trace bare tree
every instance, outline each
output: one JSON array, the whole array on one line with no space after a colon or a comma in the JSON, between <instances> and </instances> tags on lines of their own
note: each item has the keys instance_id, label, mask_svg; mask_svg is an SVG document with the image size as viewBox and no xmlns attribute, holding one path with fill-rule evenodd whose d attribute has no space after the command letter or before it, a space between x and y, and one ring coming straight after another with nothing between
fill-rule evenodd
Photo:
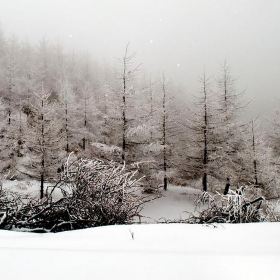
<instances>
[{"instance_id":1,"label":"bare tree","mask_svg":"<svg viewBox=\"0 0 280 280\"><path fill-rule=\"evenodd\" d=\"M206 77L204 72L203 79L203 84L204 102L204 129L203 133L204 137L204 148L203 159L204 171L202 183L203 187L203 191L207 191L207 176L208 154L208 129L209 131L208 124L208 110L207 101L208 103L207 96L207 92Z\"/></svg>"},{"instance_id":2,"label":"bare tree","mask_svg":"<svg viewBox=\"0 0 280 280\"><path fill-rule=\"evenodd\" d=\"M186 165L190 173L190 177L197 177L202 178L202 187L203 191L208 191L208 179L209 175L216 177L218 173L215 166L217 147L217 137L216 133L217 125L215 118L216 111L215 102L213 99L213 95L210 94L210 85L209 80L204 73L200 81L201 85L201 96L196 98L193 104L187 125L189 132L187 136L187 153L186 157L188 161Z\"/></svg>"},{"instance_id":3,"label":"bare tree","mask_svg":"<svg viewBox=\"0 0 280 280\"><path fill-rule=\"evenodd\" d=\"M26 138L26 144L29 150L31 159L30 166L29 168L35 172L34 177L39 177L40 181L40 198L44 198L44 185L46 180L55 174L60 158L61 133L62 127L55 115L55 105L50 102L50 93L46 91L42 83L41 93L37 94L37 98L32 105L33 114L29 115L27 132L25 136Z\"/></svg>"},{"instance_id":4,"label":"bare tree","mask_svg":"<svg viewBox=\"0 0 280 280\"><path fill-rule=\"evenodd\" d=\"M126 161L127 143L127 138L128 120L127 115L128 103L127 105L128 100L128 96L130 93L129 84L132 80L140 65L135 66L134 61L135 54L129 54L129 42L126 46L124 54L122 58L122 71L121 75L122 85L122 106L121 104L122 116L122 161L124 162Z\"/></svg>"},{"instance_id":5,"label":"bare tree","mask_svg":"<svg viewBox=\"0 0 280 280\"><path fill-rule=\"evenodd\" d=\"M84 100L83 113L83 123L84 131L88 130L87 129L88 119L87 120L88 110L88 98L87 91L84 91L83 102ZM85 134L82 140L82 149L85 150L86 148L86 137Z\"/></svg>"},{"instance_id":6,"label":"bare tree","mask_svg":"<svg viewBox=\"0 0 280 280\"><path fill-rule=\"evenodd\" d=\"M252 143L253 159L254 176L255 182L255 186L258 186L258 170L257 166L256 151L256 146L255 135L254 126L254 122L252 119L251 123L252 139Z\"/></svg>"},{"instance_id":7,"label":"bare tree","mask_svg":"<svg viewBox=\"0 0 280 280\"><path fill-rule=\"evenodd\" d=\"M62 80L61 83L62 102L64 113L64 122L65 142L65 149L66 153L70 153L70 138L72 133L70 125L73 126L73 120L71 112L70 112L73 106L74 96L73 92L72 87L68 80Z\"/></svg>"},{"instance_id":8,"label":"bare tree","mask_svg":"<svg viewBox=\"0 0 280 280\"><path fill-rule=\"evenodd\" d=\"M17 68L16 57L16 51L17 47L15 38L13 38L9 41L9 45L7 56L7 70L6 74L7 84L7 101L8 105L7 109L8 119L7 118L9 127L11 125L12 117L12 112L13 100L15 99L16 75Z\"/></svg>"},{"instance_id":9,"label":"bare tree","mask_svg":"<svg viewBox=\"0 0 280 280\"><path fill-rule=\"evenodd\" d=\"M152 80L150 77L149 86L149 94L150 110L149 115L151 123L153 123L154 111L154 104L153 91ZM150 134L150 141L152 144L153 140L153 129L151 129Z\"/></svg>"},{"instance_id":10,"label":"bare tree","mask_svg":"<svg viewBox=\"0 0 280 280\"><path fill-rule=\"evenodd\" d=\"M219 167L223 178L227 183L231 181L238 181L239 179L240 171L243 167L239 156L244 152L245 146L244 134L246 131L246 125L241 123L239 120L239 115L244 107L240 103L240 93L237 92L235 88L235 82L232 76L227 62L225 62L222 69L221 77L218 83L219 97L219 105L218 112L219 124L217 132L219 135L219 162L217 161Z\"/></svg>"},{"instance_id":11,"label":"bare tree","mask_svg":"<svg viewBox=\"0 0 280 280\"><path fill-rule=\"evenodd\" d=\"M128 70L128 65L131 60L131 57L128 56L128 50L129 44L127 44L124 55L122 60L123 64L122 83L123 83L122 100L122 161L125 162L126 156L126 144L127 146L126 140L127 122L127 118L126 114L127 106L126 102L127 96L127 90Z\"/></svg>"},{"instance_id":12,"label":"bare tree","mask_svg":"<svg viewBox=\"0 0 280 280\"><path fill-rule=\"evenodd\" d=\"M163 170L164 174L163 181L163 187L166 192L167 189L167 152L166 148L167 144L166 137L166 122L167 118L166 109L166 83L164 74L163 73L162 80L162 95L163 93L162 100L162 136L163 154Z\"/></svg>"}]
</instances>

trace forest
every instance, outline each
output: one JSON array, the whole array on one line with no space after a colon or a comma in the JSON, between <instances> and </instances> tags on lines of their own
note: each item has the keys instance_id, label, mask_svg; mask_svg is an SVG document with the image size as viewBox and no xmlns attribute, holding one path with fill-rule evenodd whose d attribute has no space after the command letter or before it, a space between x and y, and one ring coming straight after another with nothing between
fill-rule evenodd
<instances>
[{"instance_id":1,"label":"forest","mask_svg":"<svg viewBox=\"0 0 280 280\"><path fill-rule=\"evenodd\" d=\"M137 177L144 193L155 193L162 189L167 190L170 185L191 185L195 180L197 186L204 192L222 192L226 195L230 189L236 190L243 186L250 186L259 195L269 199L279 198L279 150L280 136L279 113L275 112L274 119L270 121L270 129L263 130L260 117L248 121L243 116L248 107L245 93L239 91L229 65L226 61L214 79L209 79L208 73L201 73L199 88L189 103L179 95L180 89L163 73L157 78L143 72L131 47L128 43L116 64L100 65L87 52L67 52L58 44L52 44L43 38L36 46L20 41L15 37L6 37L2 31L0 37L0 170L2 179L18 180L34 179L40 181L40 200L45 197L45 184L56 182L62 178L65 171L65 163L69 155L77 160L100 160L110 164L125 165L126 170L132 173L137 170Z\"/></svg>"},{"instance_id":2,"label":"forest","mask_svg":"<svg viewBox=\"0 0 280 280\"><path fill-rule=\"evenodd\" d=\"M0 280L108 280L187 280L279 280L280 237L280 35L279 0L75 0L0 0Z\"/></svg>"}]
</instances>

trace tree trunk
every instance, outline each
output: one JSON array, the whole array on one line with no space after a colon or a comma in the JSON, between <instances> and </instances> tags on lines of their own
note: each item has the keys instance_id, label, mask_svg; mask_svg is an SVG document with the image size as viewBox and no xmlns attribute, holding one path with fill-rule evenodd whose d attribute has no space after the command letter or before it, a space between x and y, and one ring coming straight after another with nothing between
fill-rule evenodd
<instances>
[{"instance_id":1,"label":"tree trunk","mask_svg":"<svg viewBox=\"0 0 280 280\"><path fill-rule=\"evenodd\" d=\"M203 160L204 172L202 182L203 187L203 191L205 191L206 192L208 188L207 183L207 174L208 156L208 139L207 135L208 129L208 121L207 102L207 98L206 83L206 79L205 74L204 72L203 81L204 100L204 129L203 133L204 137L204 153Z\"/></svg>"},{"instance_id":2,"label":"tree trunk","mask_svg":"<svg viewBox=\"0 0 280 280\"><path fill-rule=\"evenodd\" d=\"M41 174L40 189L40 199L43 199L44 195L44 176L45 175Z\"/></svg>"},{"instance_id":3,"label":"tree trunk","mask_svg":"<svg viewBox=\"0 0 280 280\"><path fill-rule=\"evenodd\" d=\"M44 113L44 101L42 98L41 103L41 110L42 108L41 119L42 123L41 124L41 132L42 142L41 146L42 150L41 165L41 179L40 194L40 198L41 200L44 196L44 181L45 163L45 128L44 124L45 120ZM43 86L42 89L43 91Z\"/></svg>"},{"instance_id":4,"label":"tree trunk","mask_svg":"<svg viewBox=\"0 0 280 280\"><path fill-rule=\"evenodd\" d=\"M162 125L163 133L163 137L162 141L163 147L163 168L164 174L163 187L166 192L167 188L167 184L168 186L167 177L167 163L166 144L166 97L165 80L163 75L162 87L163 93L163 100L162 104L163 110L163 121Z\"/></svg>"},{"instance_id":5,"label":"tree trunk","mask_svg":"<svg viewBox=\"0 0 280 280\"><path fill-rule=\"evenodd\" d=\"M229 191L230 187L230 180L228 177L227 180L226 185L224 191L224 195L227 195Z\"/></svg>"},{"instance_id":6,"label":"tree trunk","mask_svg":"<svg viewBox=\"0 0 280 280\"><path fill-rule=\"evenodd\" d=\"M84 101L84 128L86 131L87 125L87 97L85 94ZM82 149L85 150L86 148L86 136L84 136L82 140Z\"/></svg>"},{"instance_id":7,"label":"tree trunk","mask_svg":"<svg viewBox=\"0 0 280 280\"><path fill-rule=\"evenodd\" d=\"M85 150L86 146L86 141L85 136L82 140L82 149Z\"/></svg>"},{"instance_id":8,"label":"tree trunk","mask_svg":"<svg viewBox=\"0 0 280 280\"><path fill-rule=\"evenodd\" d=\"M149 90L150 98L150 117L153 124L153 94L152 85L152 81L150 80ZM150 141L152 144L153 140L153 129L151 129L150 134Z\"/></svg>"},{"instance_id":9,"label":"tree trunk","mask_svg":"<svg viewBox=\"0 0 280 280\"><path fill-rule=\"evenodd\" d=\"M69 139L68 124L68 105L66 102L65 107L65 128L66 132L65 130L66 134L66 152L69 153Z\"/></svg>"},{"instance_id":10,"label":"tree trunk","mask_svg":"<svg viewBox=\"0 0 280 280\"><path fill-rule=\"evenodd\" d=\"M203 191L206 192L208 188L207 179L207 173L205 173L203 174L202 183L203 187Z\"/></svg>"},{"instance_id":11,"label":"tree trunk","mask_svg":"<svg viewBox=\"0 0 280 280\"><path fill-rule=\"evenodd\" d=\"M8 112L8 125L11 125L11 110L9 107Z\"/></svg>"},{"instance_id":12,"label":"tree trunk","mask_svg":"<svg viewBox=\"0 0 280 280\"><path fill-rule=\"evenodd\" d=\"M122 162L124 163L126 159L126 130L127 126L126 111L126 103L127 77L127 72L128 48L128 44L126 47L125 54L123 58L123 72L122 77L123 83L122 102L122 119L123 123L122 132Z\"/></svg>"},{"instance_id":13,"label":"tree trunk","mask_svg":"<svg viewBox=\"0 0 280 280\"><path fill-rule=\"evenodd\" d=\"M123 101L123 109L122 116L123 120L122 137L122 161L125 162L126 156L126 128L127 124L126 115L126 104L125 87L125 78L124 80L124 84Z\"/></svg>"},{"instance_id":14,"label":"tree trunk","mask_svg":"<svg viewBox=\"0 0 280 280\"><path fill-rule=\"evenodd\" d=\"M256 151L255 137L254 128L254 121L252 121L252 140L253 154L254 158L253 160L254 176L255 182L255 186L258 186L258 172L257 168Z\"/></svg>"}]
</instances>

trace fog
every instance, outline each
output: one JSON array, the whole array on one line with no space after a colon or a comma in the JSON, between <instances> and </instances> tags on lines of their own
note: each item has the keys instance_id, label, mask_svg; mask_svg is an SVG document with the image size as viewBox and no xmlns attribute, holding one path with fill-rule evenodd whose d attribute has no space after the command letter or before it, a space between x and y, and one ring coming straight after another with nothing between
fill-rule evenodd
<instances>
[{"instance_id":1,"label":"fog","mask_svg":"<svg viewBox=\"0 0 280 280\"><path fill-rule=\"evenodd\" d=\"M163 71L176 83L184 89L183 94L189 96L199 91L198 79L204 69L214 82L222 63L226 59L230 65L240 91L246 90L248 100L252 100L251 105L251 113L265 115L270 112L278 103L278 98L280 91L280 21L279 17L280 9L280 1L276 0L267 1L263 0L161 0L78 0L0 0L0 20L2 28L6 34L10 35L14 34L20 38L35 43L44 37L53 42L59 42L68 50L86 50L101 63L106 62L110 63L122 55L126 43L130 41L131 49L136 52L138 61L142 63L146 73L155 77Z\"/></svg>"}]
</instances>

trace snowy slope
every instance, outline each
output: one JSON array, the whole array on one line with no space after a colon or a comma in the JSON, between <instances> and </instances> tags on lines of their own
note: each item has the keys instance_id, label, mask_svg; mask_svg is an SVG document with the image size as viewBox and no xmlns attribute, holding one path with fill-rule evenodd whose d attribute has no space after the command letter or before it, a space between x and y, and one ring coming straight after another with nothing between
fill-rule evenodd
<instances>
[{"instance_id":1,"label":"snowy slope","mask_svg":"<svg viewBox=\"0 0 280 280\"><path fill-rule=\"evenodd\" d=\"M195 209L195 202L201 192L200 190L189 187L185 187L177 186L170 185L167 191L162 191L161 197L145 205L144 209L142 210L141 215L143 215L142 222L153 223L160 221L169 220L178 220L183 219L189 217L190 213L200 209Z\"/></svg>"},{"instance_id":2,"label":"snowy slope","mask_svg":"<svg viewBox=\"0 0 280 280\"><path fill-rule=\"evenodd\" d=\"M254 280L258 279L273 280L280 279L279 265L280 261L280 223L261 223L261 224L221 225L216 228L212 226L177 224L139 225L113 226L54 234L40 234L0 231L0 265L1 279L7 280L26 279L30 280L65 279L125 279L158 279L162 280L199 279Z\"/></svg>"}]
</instances>

